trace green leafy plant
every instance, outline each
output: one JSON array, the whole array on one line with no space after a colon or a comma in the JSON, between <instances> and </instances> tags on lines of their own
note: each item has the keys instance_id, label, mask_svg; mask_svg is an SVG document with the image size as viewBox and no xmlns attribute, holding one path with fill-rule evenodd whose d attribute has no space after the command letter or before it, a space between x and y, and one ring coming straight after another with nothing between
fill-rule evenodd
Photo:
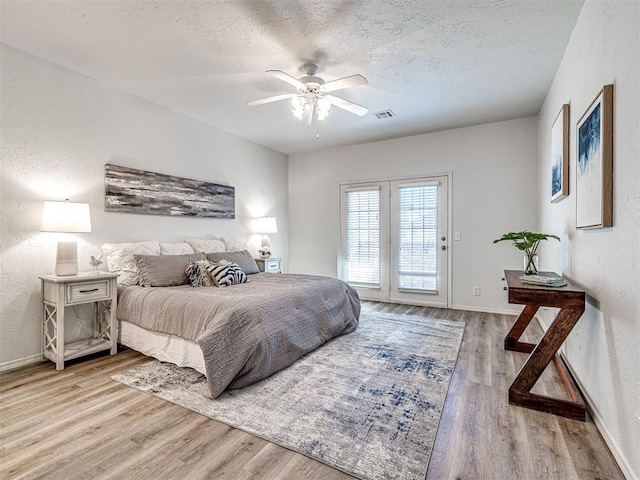
<instances>
[{"instance_id":1,"label":"green leafy plant","mask_svg":"<svg viewBox=\"0 0 640 480\"><path fill-rule=\"evenodd\" d=\"M494 244L503 241L511 241L515 247L524 252L527 257L527 264L525 268L525 274L537 274L537 268L534 262L534 257L537 253L540 241L552 238L560 241L559 237L551 234L537 233L526 231L518 232L511 232L503 234L500 238L493 241Z\"/></svg>"}]
</instances>

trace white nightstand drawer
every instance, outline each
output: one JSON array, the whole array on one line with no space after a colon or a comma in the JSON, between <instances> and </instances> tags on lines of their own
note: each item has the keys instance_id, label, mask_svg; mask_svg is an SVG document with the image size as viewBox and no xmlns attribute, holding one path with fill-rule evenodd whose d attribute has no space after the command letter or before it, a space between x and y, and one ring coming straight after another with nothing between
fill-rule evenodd
<instances>
[{"instance_id":1,"label":"white nightstand drawer","mask_svg":"<svg viewBox=\"0 0 640 480\"><path fill-rule=\"evenodd\" d=\"M110 281L105 279L106 280L97 280L93 282L71 283L66 285L66 304L82 303L99 300L107 300L111 298Z\"/></svg>"},{"instance_id":2,"label":"white nightstand drawer","mask_svg":"<svg viewBox=\"0 0 640 480\"><path fill-rule=\"evenodd\" d=\"M280 261L278 260L271 261L266 259L265 264L265 272L270 273L280 273Z\"/></svg>"},{"instance_id":3,"label":"white nightstand drawer","mask_svg":"<svg viewBox=\"0 0 640 480\"><path fill-rule=\"evenodd\" d=\"M260 272L273 273L283 273L283 266L281 258L276 258L273 257L269 258L256 258L255 260L260 271Z\"/></svg>"}]
</instances>

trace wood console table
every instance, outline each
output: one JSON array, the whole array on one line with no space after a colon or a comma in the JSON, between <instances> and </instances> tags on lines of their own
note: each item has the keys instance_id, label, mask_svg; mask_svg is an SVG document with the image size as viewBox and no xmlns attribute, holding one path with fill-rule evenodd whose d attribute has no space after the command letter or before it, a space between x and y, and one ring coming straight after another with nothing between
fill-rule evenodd
<instances>
[{"instance_id":1,"label":"wood console table","mask_svg":"<svg viewBox=\"0 0 640 480\"><path fill-rule=\"evenodd\" d=\"M513 382L509 390L509 403L578 420L585 421L586 413L585 403L564 364L557 354L557 352L585 310L585 292L569 283L563 287L549 287L525 284L520 281L520 277L525 274L521 271L505 270L505 278L508 290L508 302L514 304L525 304L524 309L505 338L505 349L531 354ZM533 393L530 391L552 359L554 361L571 400L563 400ZM561 308L555 319L537 345L519 341L519 340L540 306ZM540 272L541 276L560 277L552 272Z\"/></svg>"}]
</instances>

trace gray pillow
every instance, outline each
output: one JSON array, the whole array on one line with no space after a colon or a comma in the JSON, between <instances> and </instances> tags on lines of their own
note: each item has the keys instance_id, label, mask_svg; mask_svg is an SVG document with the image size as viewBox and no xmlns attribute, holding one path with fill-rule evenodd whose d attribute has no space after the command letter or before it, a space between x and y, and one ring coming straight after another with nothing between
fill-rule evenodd
<instances>
[{"instance_id":1,"label":"gray pillow","mask_svg":"<svg viewBox=\"0 0 640 480\"><path fill-rule=\"evenodd\" d=\"M208 260L215 261L226 260L237 264L246 275L259 273L259 269L253 257L249 251L245 250L238 252L224 252L208 253L206 256Z\"/></svg>"},{"instance_id":2,"label":"gray pillow","mask_svg":"<svg viewBox=\"0 0 640 480\"><path fill-rule=\"evenodd\" d=\"M140 273L140 285L147 287L161 287L181 285L190 283L185 271L187 264L191 261L205 260L204 254L184 254L182 255L133 255Z\"/></svg>"}]
</instances>

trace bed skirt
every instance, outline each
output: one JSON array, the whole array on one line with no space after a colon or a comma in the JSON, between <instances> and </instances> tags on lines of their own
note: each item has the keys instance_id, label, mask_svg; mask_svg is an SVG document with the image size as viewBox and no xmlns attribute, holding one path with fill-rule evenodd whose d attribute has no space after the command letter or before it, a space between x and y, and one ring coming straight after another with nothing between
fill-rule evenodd
<instances>
[{"instance_id":1,"label":"bed skirt","mask_svg":"<svg viewBox=\"0 0 640 480\"><path fill-rule=\"evenodd\" d=\"M177 336L163 333L154 332L145 329L126 321L119 321L119 335L118 342L123 345L139 352L145 355L155 358L161 361L172 363L182 367L190 367L206 375L205 364L201 348L197 343L182 338Z\"/></svg>"}]
</instances>

